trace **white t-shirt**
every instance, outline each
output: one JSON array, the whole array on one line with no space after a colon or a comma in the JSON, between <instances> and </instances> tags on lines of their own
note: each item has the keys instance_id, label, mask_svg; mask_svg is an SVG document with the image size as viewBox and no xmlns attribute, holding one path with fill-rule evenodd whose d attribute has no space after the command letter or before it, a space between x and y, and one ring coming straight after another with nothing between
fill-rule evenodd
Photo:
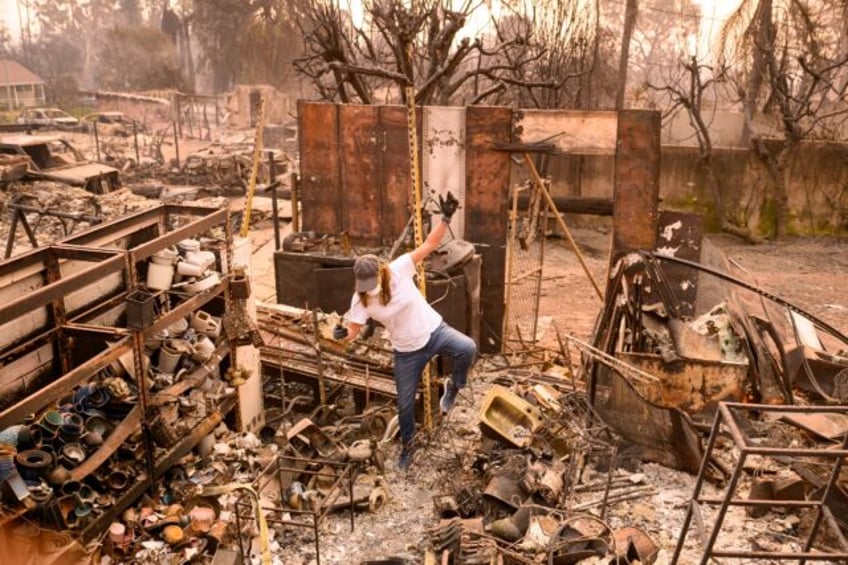
<instances>
[{"instance_id":1,"label":"white t-shirt","mask_svg":"<svg viewBox=\"0 0 848 565\"><path fill-rule=\"evenodd\" d=\"M355 293L352 299L348 318L350 322L362 325L370 318L382 324L388 331L393 348L401 352L410 352L423 348L427 343L431 334L442 322L442 316L430 306L413 281L416 269L410 254L406 253L387 265L391 271L391 300L385 306L380 303L379 294L369 294L367 307L362 304L359 295Z\"/></svg>"}]
</instances>

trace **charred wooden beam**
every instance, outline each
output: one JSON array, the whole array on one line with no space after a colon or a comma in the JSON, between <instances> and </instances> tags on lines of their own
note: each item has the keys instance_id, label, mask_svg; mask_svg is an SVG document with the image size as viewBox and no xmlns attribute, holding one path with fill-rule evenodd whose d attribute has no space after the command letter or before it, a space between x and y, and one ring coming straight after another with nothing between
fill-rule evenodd
<instances>
[{"instance_id":1,"label":"charred wooden beam","mask_svg":"<svg viewBox=\"0 0 848 565\"><path fill-rule=\"evenodd\" d=\"M603 216L613 216L613 198L591 197L557 196L552 195L552 199L556 205L557 210L561 213L580 214ZM525 192L518 196L518 205L521 210L527 210L530 202L530 195Z\"/></svg>"}]
</instances>

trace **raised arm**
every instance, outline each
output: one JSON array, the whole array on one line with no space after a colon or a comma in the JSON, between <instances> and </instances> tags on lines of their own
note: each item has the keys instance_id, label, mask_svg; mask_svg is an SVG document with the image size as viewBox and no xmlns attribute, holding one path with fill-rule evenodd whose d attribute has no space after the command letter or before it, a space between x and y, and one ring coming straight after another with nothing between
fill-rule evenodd
<instances>
[{"instance_id":1,"label":"raised arm","mask_svg":"<svg viewBox=\"0 0 848 565\"><path fill-rule=\"evenodd\" d=\"M431 253L438 247L446 232L452 217L459 206L458 200L448 190L447 195L444 199L439 195L439 203L441 214L441 220L435 228L430 233L422 244L411 252L410 255L415 265L419 264Z\"/></svg>"}]
</instances>

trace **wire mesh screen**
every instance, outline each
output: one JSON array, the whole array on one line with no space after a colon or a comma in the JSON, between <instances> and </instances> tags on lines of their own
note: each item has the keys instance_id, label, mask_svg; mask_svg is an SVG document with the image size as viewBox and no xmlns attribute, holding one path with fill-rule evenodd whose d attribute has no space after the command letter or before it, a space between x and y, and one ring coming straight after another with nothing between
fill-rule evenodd
<instances>
[{"instance_id":1,"label":"wire mesh screen","mask_svg":"<svg viewBox=\"0 0 848 565\"><path fill-rule=\"evenodd\" d=\"M547 205L534 182L514 187L511 196L511 208L507 247L506 298L504 330L504 351L512 351L523 349L537 341L539 312L545 243L544 222L539 220L547 215Z\"/></svg>"}]
</instances>

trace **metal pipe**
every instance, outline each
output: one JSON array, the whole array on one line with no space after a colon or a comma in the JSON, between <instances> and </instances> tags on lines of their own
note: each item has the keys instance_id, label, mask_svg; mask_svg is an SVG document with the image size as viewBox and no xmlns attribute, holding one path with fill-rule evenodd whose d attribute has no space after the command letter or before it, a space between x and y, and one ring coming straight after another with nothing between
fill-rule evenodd
<instances>
[{"instance_id":1,"label":"metal pipe","mask_svg":"<svg viewBox=\"0 0 848 565\"><path fill-rule=\"evenodd\" d=\"M180 166L179 142L179 135L178 130L177 121L174 121L173 125L174 129L175 153L176 151L176 165L178 169Z\"/></svg>"},{"instance_id":2,"label":"metal pipe","mask_svg":"<svg viewBox=\"0 0 848 565\"><path fill-rule=\"evenodd\" d=\"M300 231L300 225L299 204L300 196L299 191L298 178L296 173L291 173L290 179L291 183L290 197L292 213L292 232L296 233Z\"/></svg>"},{"instance_id":3,"label":"metal pipe","mask_svg":"<svg viewBox=\"0 0 848 565\"><path fill-rule=\"evenodd\" d=\"M133 129L134 145L136 160L136 166L140 166L140 157L138 141L138 137L137 124L136 120L133 120Z\"/></svg>"},{"instance_id":4,"label":"metal pipe","mask_svg":"<svg viewBox=\"0 0 848 565\"><path fill-rule=\"evenodd\" d=\"M19 221L18 210L11 210L11 223L8 234L4 256L4 258L9 258L12 254L14 246L14 240L18 222Z\"/></svg>"},{"instance_id":5,"label":"metal pipe","mask_svg":"<svg viewBox=\"0 0 848 565\"><path fill-rule=\"evenodd\" d=\"M281 246L280 228L279 221L278 207L277 186L275 186L276 172L276 164L273 151L268 150L269 181L269 185L271 192L272 213L273 219L273 229L275 245L275 250L279 250Z\"/></svg>"}]
</instances>

